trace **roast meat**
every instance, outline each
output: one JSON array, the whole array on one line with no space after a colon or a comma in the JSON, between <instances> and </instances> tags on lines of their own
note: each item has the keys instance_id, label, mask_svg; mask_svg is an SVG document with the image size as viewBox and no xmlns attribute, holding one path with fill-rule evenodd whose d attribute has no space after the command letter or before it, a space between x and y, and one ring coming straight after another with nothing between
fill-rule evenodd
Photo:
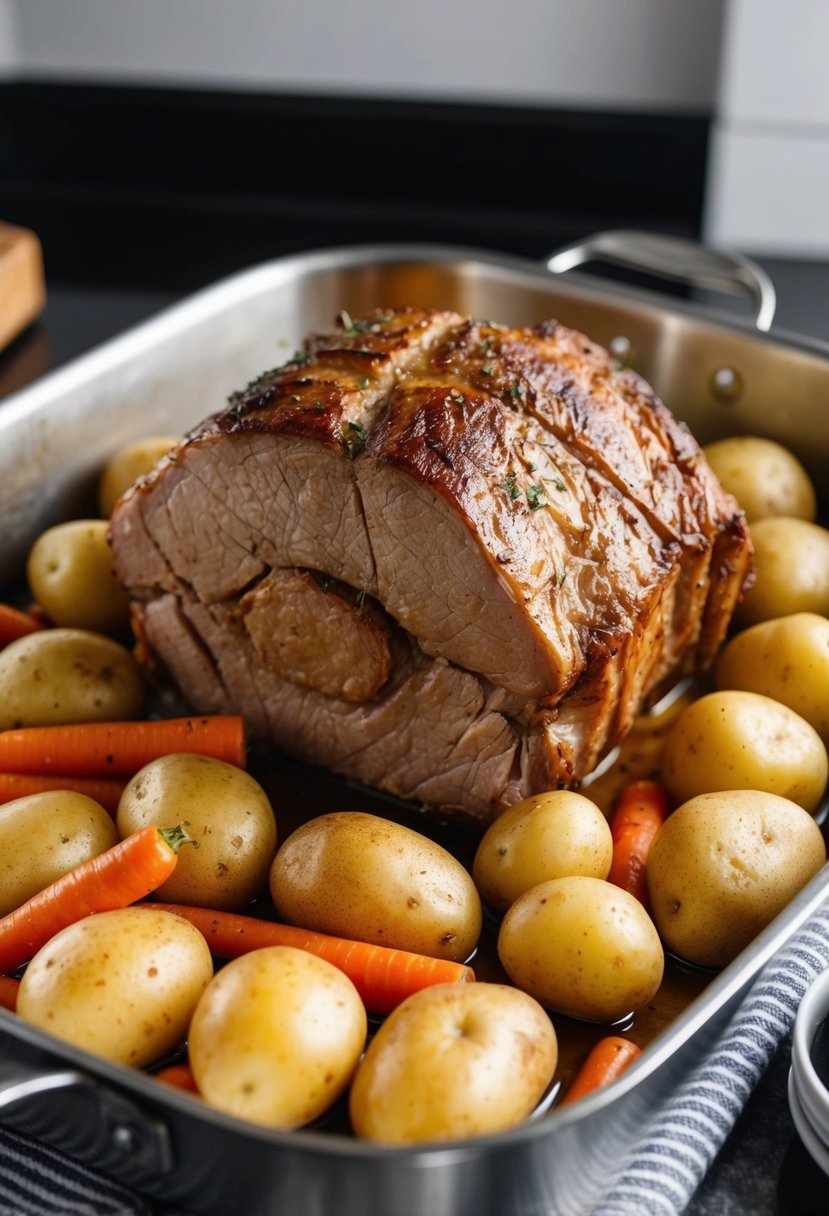
<instances>
[{"instance_id":1,"label":"roast meat","mask_svg":"<svg viewBox=\"0 0 829 1216\"><path fill-rule=\"evenodd\" d=\"M532 792L577 784L625 734L648 699L669 680L706 667L720 644L751 568L751 545L742 511L716 480L693 437L635 372L618 368L605 350L557 322L516 330L441 311L392 310L313 336L286 365L265 373L193 432L117 505L110 536L117 572L131 595L142 635L197 712L243 712L252 737L353 779L432 806L461 808L484 819Z\"/></svg>"}]
</instances>

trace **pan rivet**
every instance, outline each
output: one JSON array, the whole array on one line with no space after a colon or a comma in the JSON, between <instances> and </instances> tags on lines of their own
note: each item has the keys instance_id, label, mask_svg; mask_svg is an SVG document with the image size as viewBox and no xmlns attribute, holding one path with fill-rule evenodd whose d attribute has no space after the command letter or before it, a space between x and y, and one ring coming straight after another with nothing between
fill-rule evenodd
<instances>
[{"instance_id":1,"label":"pan rivet","mask_svg":"<svg viewBox=\"0 0 829 1216\"><path fill-rule=\"evenodd\" d=\"M711 389L713 394L723 400L730 402L736 400L741 394L743 390L743 384L741 376L733 367L724 366L717 369L711 377Z\"/></svg>"},{"instance_id":2,"label":"pan rivet","mask_svg":"<svg viewBox=\"0 0 829 1216\"><path fill-rule=\"evenodd\" d=\"M629 338L623 335L617 335L610 340L608 348L614 359L624 364L631 364L635 353L633 345Z\"/></svg>"},{"instance_id":3,"label":"pan rivet","mask_svg":"<svg viewBox=\"0 0 829 1216\"><path fill-rule=\"evenodd\" d=\"M132 1128L127 1125L121 1124L113 1128L112 1139L115 1146L119 1151L126 1153L134 1150L135 1146L135 1136Z\"/></svg>"}]
</instances>

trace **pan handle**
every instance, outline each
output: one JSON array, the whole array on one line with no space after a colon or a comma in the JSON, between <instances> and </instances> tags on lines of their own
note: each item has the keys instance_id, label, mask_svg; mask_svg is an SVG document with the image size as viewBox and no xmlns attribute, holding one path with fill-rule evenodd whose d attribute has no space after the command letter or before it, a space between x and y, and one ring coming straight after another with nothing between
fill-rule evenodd
<instances>
[{"instance_id":1,"label":"pan handle","mask_svg":"<svg viewBox=\"0 0 829 1216\"><path fill-rule=\"evenodd\" d=\"M563 273L591 261L602 261L698 287L750 297L753 305L753 322L757 329L765 332L771 328L776 308L776 294L772 281L763 269L751 259L737 253L715 250L683 238L631 230L610 230L593 234L560 248L546 260L546 268L553 273Z\"/></svg>"},{"instance_id":2,"label":"pan handle","mask_svg":"<svg viewBox=\"0 0 829 1216\"><path fill-rule=\"evenodd\" d=\"M0 1121L24 1135L30 1134L105 1174L116 1176L128 1185L171 1172L175 1164L169 1133L164 1123L148 1114L126 1096L79 1069L72 1068L50 1069L14 1059L0 1060ZM61 1110L59 1122L55 1123L55 1095L64 1093L69 1101L77 1101L79 1106ZM39 1106L47 1121L44 1126L36 1111ZM61 1129L53 1136L49 1134L52 1126Z\"/></svg>"}]
</instances>

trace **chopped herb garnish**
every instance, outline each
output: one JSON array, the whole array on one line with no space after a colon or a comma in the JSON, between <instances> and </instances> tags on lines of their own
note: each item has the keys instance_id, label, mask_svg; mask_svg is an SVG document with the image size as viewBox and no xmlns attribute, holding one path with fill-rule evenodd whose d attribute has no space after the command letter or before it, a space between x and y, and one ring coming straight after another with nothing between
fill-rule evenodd
<instances>
[{"instance_id":1,"label":"chopped herb garnish","mask_svg":"<svg viewBox=\"0 0 829 1216\"><path fill-rule=\"evenodd\" d=\"M324 406L324 402L320 399L316 399L313 404L313 408L318 409L322 409Z\"/></svg>"},{"instance_id":2,"label":"chopped herb garnish","mask_svg":"<svg viewBox=\"0 0 829 1216\"><path fill-rule=\"evenodd\" d=\"M452 395L452 400L460 405L464 404L465 398L463 394L459 393Z\"/></svg>"},{"instance_id":3,"label":"chopped herb garnish","mask_svg":"<svg viewBox=\"0 0 829 1216\"><path fill-rule=\"evenodd\" d=\"M531 510L535 511L544 505L544 493L543 486L539 485L531 485L526 492L528 503Z\"/></svg>"},{"instance_id":4,"label":"chopped herb garnish","mask_svg":"<svg viewBox=\"0 0 829 1216\"><path fill-rule=\"evenodd\" d=\"M566 576L566 569L562 568L557 570L556 575L556 585L560 588L565 580Z\"/></svg>"},{"instance_id":5,"label":"chopped herb garnish","mask_svg":"<svg viewBox=\"0 0 829 1216\"><path fill-rule=\"evenodd\" d=\"M505 482L499 484L499 488L505 490L511 500L514 501L520 497L520 490L517 485L517 475L515 470L511 470Z\"/></svg>"},{"instance_id":6,"label":"chopped herb garnish","mask_svg":"<svg viewBox=\"0 0 829 1216\"><path fill-rule=\"evenodd\" d=\"M359 387L362 389L366 389L369 384L369 379L366 375L359 381Z\"/></svg>"},{"instance_id":7,"label":"chopped herb garnish","mask_svg":"<svg viewBox=\"0 0 829 1216\"><path fill-rule=\"evenodd\" d=\"M363 426L359 422L348 421L343 430L343 436L350 455L355 458L363 449L365 445Z\"/></svg>"},{"instance_id":8,"label":"chopped herb garnish","mask_svg":"<svg viewBox=\"0 0 829 1216\"><path fill-rule=\"evenodd\" d=\"M310 357L310 352L306 350L298 350L294 353L292 361L296 363L304 364L307 363Z\"/></svg>"},{"instance_id":9,"label":"chopped herb garnish","mask_svg":"<svg viewBox=\"0 0 829 1216\"><path fill-rule=\"evenodd\" d=\"M514 385L509 390L509 394L512 399L523 399L524 395L524 388L520 385Z\"/></svg>"},{"instance_id":10,"label":"chopped herb garnish","mask_svg":"<svg viewBox=\"0 0 829 1216\"><path fill-rule=\"evenodd\" d=\"M488 377L492 375L493 369L492 364L486 364L481 370L481 374Z\"/></svg>"},{"instance_id":11,"label":"chopped herb garnish","mask_svg":"<svg viewBox=\"0 0 829 1216\"><path fill-rule=\"evenodd\" d=\"M366 590L361 590L358 595L357 600L357 608L358 616L362 617L365 610Z\"/></svg>"},{"instance_id":12,"label":"chopped herb garnish","mask_svg":"<svg viewBox=\"0 0 829 1216\"><path fill-rule=\"evenodd\" d=\"M481 348L484 353L487 354L490 352L493 340L490 338L486 338L481 344Z\"/></svg>"},{"instance_id":13,"label":"chopped herb garnish","mask_svg":"<svg viewBox=\"0 0 829 1216\"><path fill-rule=\"evenodd\" d=\"M533 472L536 471L537 466L532 462L527 462L526 467L529 472Z\"/></svg>"},{"instance_id":14,"label":"chopped herb garnish","mask_svg":"<svg viewBox=\"0 0 829 1216\"><path fill-rule=\"evenodd\" d=\"M617 371L624 370L626 365L621 360L615 360L613 363L613 369Z\"/></svg>"},{"instance_id":15,"label":"chopped herb garnish","mask_svg":"<svg viewBox=\"0 0 829 1216\"><path fill-rule=\"evenodd\" d=\"M557 491L562 492L566 491L566 485L564 481L560 478L556 478L554 482L555 487Z\"/></svg>"}]
</instances>

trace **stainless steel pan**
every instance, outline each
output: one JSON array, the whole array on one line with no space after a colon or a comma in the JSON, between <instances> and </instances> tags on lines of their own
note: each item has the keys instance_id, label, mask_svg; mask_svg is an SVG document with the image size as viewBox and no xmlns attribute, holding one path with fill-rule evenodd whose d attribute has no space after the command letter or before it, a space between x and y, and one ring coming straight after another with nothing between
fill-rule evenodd
<instances>
[{"instance_id":1,"label":"stainless steel pan","mask_svg":"<svg viewBox=\"0 0 829 1216\"><path fill-rule=\"evenodd\" d=\"M227 394L261 370L283 360L308 330L326 326L343 308L354 316L375 306L438 305L509 323L529 323L554 316L583 330L637 368L702 441L737 432L761 433L789 444L821 483L829 466L829 345L757 328L770 325L774 289L752 263L632 234L604 234L582 246L560 251L545 266L464 248L372 247L318 252L267 263L223 281L34 384L0 405L0 517L4 522L0 580L15 580L30 542L49 523L90 510L96 472L117 445L148 432L184 429L221 405ZM613 1087L502 1135L420 1150L382 1150L321 1128L283 1134L251 1126L206 1108L152 1080L63 1045L0 1009L0 1121L63 1149L180 1210L283 1216L538 1216L589 1212L643 1119L706 1050L764 963L822 902L828 875L824 871L731 966L714 978ZM701 285L749 295L755 315L747 320L581 275L551 273L594 257L635 264Z\"/></svg>"}]
</instances>

